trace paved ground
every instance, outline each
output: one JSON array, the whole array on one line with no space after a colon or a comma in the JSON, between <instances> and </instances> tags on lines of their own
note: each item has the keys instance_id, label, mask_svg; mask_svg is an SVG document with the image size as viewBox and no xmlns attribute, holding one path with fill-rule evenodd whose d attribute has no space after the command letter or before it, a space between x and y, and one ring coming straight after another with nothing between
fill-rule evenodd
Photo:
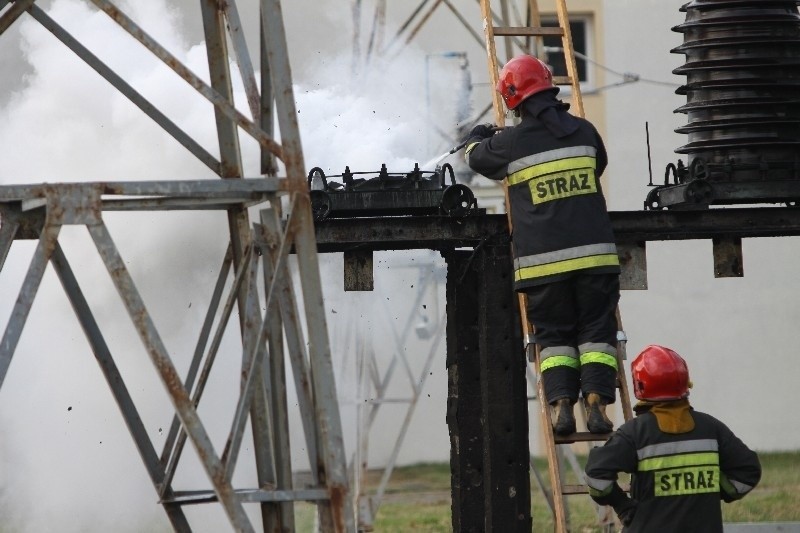
<instances>
[{"instance_id":1,"label":"paved ground","mask_svg":"<svg viewBox=\"0 0 800 533\"><path fill-rule=\"evenodd\" d=\"M775 522L773 523L750 523L724 524L724 533L800 533L800 522Z\"/></svg>"}]
</instances>

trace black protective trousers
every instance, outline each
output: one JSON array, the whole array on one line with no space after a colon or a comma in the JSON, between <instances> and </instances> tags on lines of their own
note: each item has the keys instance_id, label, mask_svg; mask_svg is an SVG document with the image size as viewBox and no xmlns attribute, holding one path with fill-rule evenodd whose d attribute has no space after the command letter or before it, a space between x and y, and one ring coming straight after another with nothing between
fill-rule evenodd
<instances>
[{"instance_id":1,"label":"black protective trousers","mask_svg":"<svg viewBox=\"0 0 800 533\"><path fill-rule=\"evenodd\" d=\"M540 348L568 346L579 353L581 345L592 343L606 344L616 348L618 327L616 311L620 296L619 274L577 274L566 279L526 288L528 321L534 326L536 341ZM576 403L580 390L585 398L590 393L597 393L608 403L614 403L616 394L616 369L604 363L592 362L580 365L579 369L568 366L558 366L545 370L542 375L546 398L551 403L564 397Z\"/></svg>"}]
</instances>

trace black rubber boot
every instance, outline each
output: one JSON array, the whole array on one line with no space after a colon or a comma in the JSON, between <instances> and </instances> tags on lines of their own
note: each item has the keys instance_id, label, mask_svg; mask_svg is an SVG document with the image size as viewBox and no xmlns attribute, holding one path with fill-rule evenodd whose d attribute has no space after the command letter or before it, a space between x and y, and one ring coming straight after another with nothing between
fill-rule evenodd
<instances>
[{"instance_id":1,"label":"black rubber boot","mask_svg":"<svg viewBox=\"0 0 800 533\"><path fill-rule=\"evenodd\" d=\"M573 411L573 404L568 398L564 398L553 403L553 427L555 435L565 436L576 432L576 422Z\"/></svg>"},{"instance_id":2,"label":"black rubber boot","mask_svg":"<svg viewBox=\"0 0 800 533\"><path fill-rule=\"evenodd\" d=\"M589 432L598 434L601 433L610 433L613 429L613 424L606 414L606 403L597 393L591 393L584 399L587 417L587 428Z\"/></svg>"}]
</instances>

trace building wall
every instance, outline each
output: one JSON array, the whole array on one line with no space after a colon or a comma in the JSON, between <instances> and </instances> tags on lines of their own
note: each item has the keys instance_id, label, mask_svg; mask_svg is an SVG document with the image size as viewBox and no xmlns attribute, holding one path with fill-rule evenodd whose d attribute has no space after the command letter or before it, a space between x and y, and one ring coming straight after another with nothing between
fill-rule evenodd
<instances>
[{"instance_id":1,"label":"building wall","mask_svg":"<svg viewBox=\"0 0 800 533\"><path fill-rule=\"evenodd\" d=\"M697 408L718 415L755 448L767 450L800 448L800 430L772 415L783 411L789 401L798 367L792 353L791 325L800 320L800 310L791 291L798 238L748 239L743 244L745 277L740 279L714 279L710 244L706 241L648 243L649 291L624 291L620 305L631 360L646 344L661 343L672 347L688 358L695 386L691 397ZM655 184L662 180L666 165L679 159L673 151L686 140L673 130L684 123L685 117L672 112L684 102L674 91L684 80L671 73L684 59L669 51L681 43L681 35L670 30L683 21L682 0L575 0L568 2L570 13L592 16L593 24L594 87L583 94L587 117L595 123L606 141L610 162L604 178L610 210L642 210L651 177ZM466 51L472 76L474 110L490 101L485 52L451 12L441 6L406 46L408 54L436 54L446 51ZM482 207L498 212L503 210L503 196L495 184L479 177L470 183ZM418 3L389 2L387 9L387 41L392 35L388 28L396 28ZM480 31L480 12L476 1L452 1L475 31ZM437 445L446 446L444 433L431 442L434 434L426 433L429 445L413 456L401 454L401 460L411 461L436 454ZM430 430L441 428L441 419L433 406L430 418L414 422ZM639 81L621 84L624 72L639 76ZM409 79L420 75L420 62L409 70ZM552 9L552 2L539 2L543 13ZM298 59L298 72L308 72L302 60ZM365 33L370 12L365 10L363 17ZM645 124L649 133L649 158ZM340 11L339 22L347 18ZM286 17L291 21L298 11ZM307 39L297 47L308 46Z\"/></svg>"},{"instance_id":2,"label":"building wall","mask_svg":"<svg viewBox=\"0 0 800 533\"><path fill-rule=\"evenodd\" d=\"M709 411L727 422L749 445L764 450L800 448L800 430L777 417L792 398L793 381L799 369L792 352L791 326L800 316L800 309L791 292L799 242L797 238L749 239L743 243L745 278L717 279L713 276L711 249L709 241L655 242L648 243L649 291L624 291L620 305L631 359L647 344L658 343L673 347L688 359L695 385L691 398L698 409ZM666 165L679 159L674 150L686 140L673 130L685 123L685 116L672 112L685 101L674 92L684 80L671 71L683 63L683 57L669 52L681 43L681 35L670 29L684 20L681 0L576 0L568 2L571 13L592 15L596 89L583 95L587 117L597 124L606 141L610 162L605 178L610 210L641 210L651 181L661 183ZM474 46L471 38L459 32L451 14L441 11L439 22L448 28L446 36L428 36L431 46L456 48ZM483 80L480 50L469 49L474 80ZM495 191L482 188L487 180L479 178L472 184L477 193L497 199ZM470 17L480 17L472 2L455 2ZM624 72L638 76L639 81L622 84ZM486 101L488 93L476 90L475 99ZM502 201L492 204L488 197L482 205L502 206ZM553 3L540 2L543 12Z\"/></svg>"}]
</instances>

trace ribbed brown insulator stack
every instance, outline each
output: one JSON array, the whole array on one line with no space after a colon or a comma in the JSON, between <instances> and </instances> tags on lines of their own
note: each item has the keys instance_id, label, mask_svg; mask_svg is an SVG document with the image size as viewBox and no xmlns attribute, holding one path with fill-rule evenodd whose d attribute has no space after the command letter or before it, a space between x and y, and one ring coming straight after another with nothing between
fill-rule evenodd
<instances>
[{"instance_id":1,"label":"ribbed brown insulator stack","mask_svg":"<svg viewBox=\"0 0 800 533\"><path fill-rule=\"evenodd\" d=\"M682 6L681 11L687 13L685 22L671 29L684 35L684 43L671 52L686 55L686 63L672 72L687 76L686 83L675 92L686 96L688 102L674 111L687 114L689 123L675 131L687 134L689 142L675 152L688 155L689 179L706 178L712 181L735 181L799 179L800 157L800 17L795 0L695 0Z\"/></svg>"}]
</instances>

